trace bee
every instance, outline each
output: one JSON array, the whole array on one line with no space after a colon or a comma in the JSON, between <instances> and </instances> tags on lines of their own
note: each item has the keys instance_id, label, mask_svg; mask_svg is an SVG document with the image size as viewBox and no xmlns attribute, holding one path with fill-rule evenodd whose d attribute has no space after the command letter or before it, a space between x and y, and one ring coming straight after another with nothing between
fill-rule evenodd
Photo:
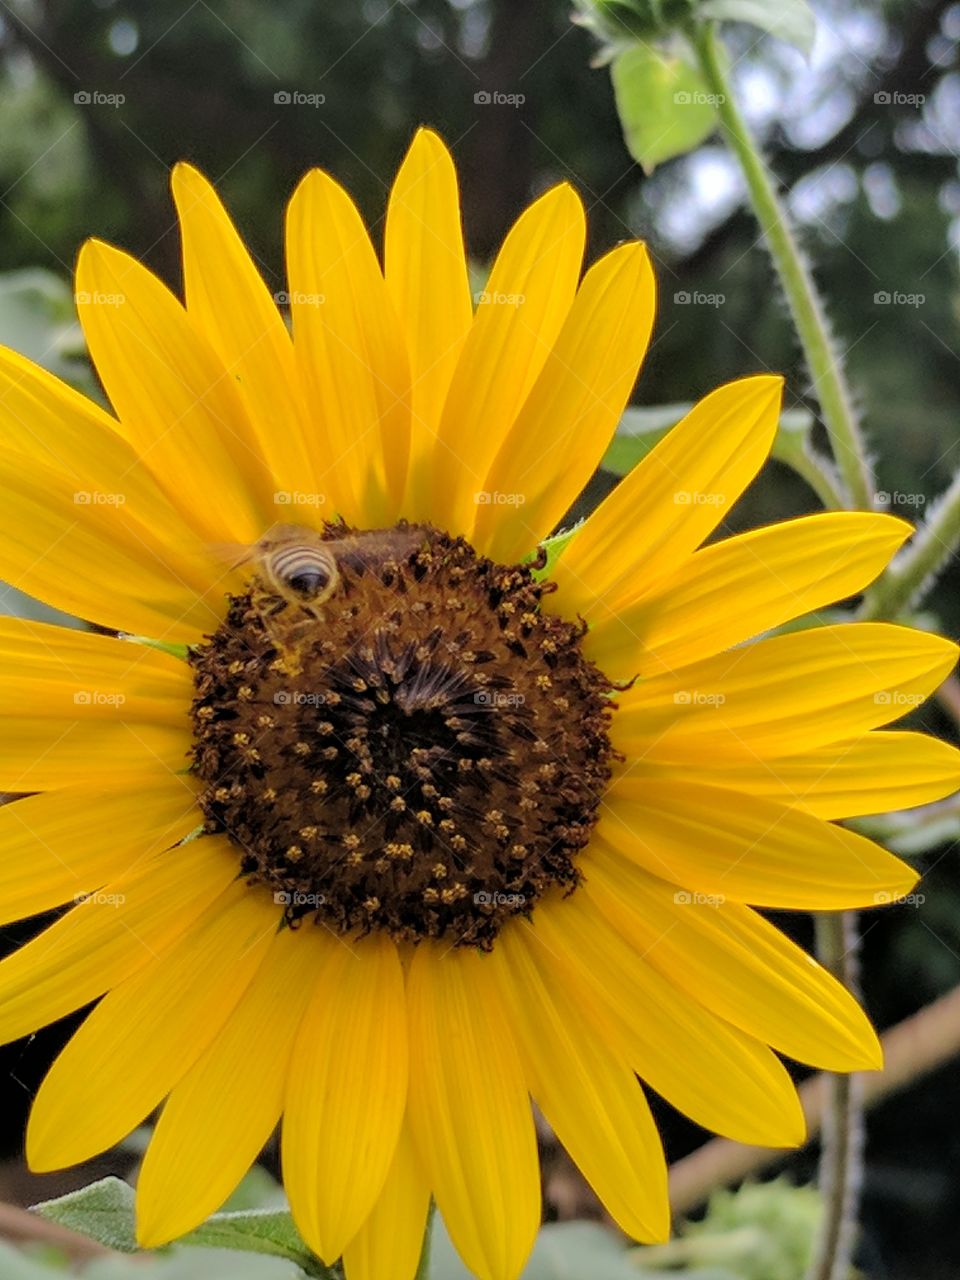
<instances>
[{"instance_id":1,"label":"bee","mask_svg":"<svg viewBox=\"0 0 960 1280\"><path fill-rule=\"evenodd\" d=\"M252 569L251 599L261 616L270 639L294 672L300 669L299 655L305 641L316 632L317 625L324 618L324 606L342 589L342 579L333 542L324 539L318 531L306 527L288 524L273 525L256 543L239 551L235 547L229 558L232 569L242 569L248 566Z\"/></svg>"},{"instance_id":2,"label":"bee","mask_svg":"<svg viewBox=\"0 0 960 1280\"><path fill-rule=\"evenodd\" d=\"M318 530L292 524L276 524L251 546L238 550L235 546L226 558L232 569L252 568L251 601L262 617L267 633L293 674L301 669L300 655L305 643L316 635L330 605L349 592L351 583L368 572L375 572L387 562L400 560L415 552L422 542L422 532L414 527L324 537Z\"/></svg>"},{"instance_id":3,"label":"bee","mask_svg":"<svg viewBox=\"0 0 960 1280\"><path fill-rule=\"evenodd\" d=\"M251 549L249 556L264 582L288 605L297 606L315 618L322 616L321 606L334 595L340 584L340 573L332 543L326 541L315 531L293 525L275 525Z\"/></svg>"}]
</instances>

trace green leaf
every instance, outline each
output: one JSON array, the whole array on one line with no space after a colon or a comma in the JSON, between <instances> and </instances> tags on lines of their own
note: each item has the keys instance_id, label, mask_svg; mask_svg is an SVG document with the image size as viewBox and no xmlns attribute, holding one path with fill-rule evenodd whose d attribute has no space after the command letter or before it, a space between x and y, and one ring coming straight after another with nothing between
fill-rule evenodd
<instances>
[{"instance_id":1,"label":"green leaf","mask_svg":"<svg viewBox=\"0 0 960 1280\"><path fill-rule=\"evenodd\" d=\"M108 1177L61 1197L33 1206L33 1210L45 1219L56 1222L93 1239L110 1248L126 1253L138 1251L134 1228L134 1191L128 1184L115 1177Z\"/></svg>"},{"instance_id":2,"label":"green leaf","mask_svg":"<svg viewBox=\"0 0 960 1280\"><path fill-rule=\"evenodd\" d=\"M183 1246L198 1246L270 1255L295 1263L310 1276L334 1280L336 1273L322 1265L305 1244L294 1226L289 1211L283 1210L252 1210L214 1215L180 1242ZM109 1177L57 1199L35 1206L35 1211L45 1218L57 1222L120 1252L129 1253L138 1251L134 1226L134 1190L120 1179Z\"/></svg>"},{"instance_id":3,"label":"green leaf","mask_svg":"<svg viewBox=\"0 0 960 1280\"><path fill-rule=\"evenodd\" d=\"M183 1244L268 1254L285 1258L298 1264L311 1276L335 1278L336 1272L323 1266L300 1237L288 1209L275 1210L252 1210L215 1214L193 1232L183 1238Z\"/></svg>"},{"instance_id":4,"label":"green leaf","mask_svg":"<svg viewBox=\"0 0 960 1280\"><path fill-rule=\"evenodd\" d=\"M698 70L676 55L663 53L648 44L638 43L617 54L610 67L617 108L628 150L648 174L663 161L690 152L707 138L716 126L715 102Z\"/></svg>"},{"instance_id":5,"label":"green leaf","mask_svg":"<svg viewBox=\"0 0 960 1280\"><path fill-rule=\"evenodd\" d=\"M811 55L816 33L816 22L815 17L806 0L776 0L775 4L767 0L706 0L697 7L698 17L719 21L728 21L744 23L761 29L797 48L806 56Z\"/></svg>"}]
</instances>

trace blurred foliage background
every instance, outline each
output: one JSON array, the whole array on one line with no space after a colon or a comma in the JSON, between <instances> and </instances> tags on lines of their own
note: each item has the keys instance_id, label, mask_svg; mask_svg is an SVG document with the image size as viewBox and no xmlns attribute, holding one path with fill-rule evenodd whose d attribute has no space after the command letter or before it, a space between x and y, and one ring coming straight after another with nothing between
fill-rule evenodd
<instances>
[{"instance_id":1,"label":"blurred foliage background","mask_svg":"<svg viewBox=\"0 0 960 1280\"><path fill-rule=\"evenodd\" d=\"M178 286L178 237L167 189L169 168L179 157L195 161L217 182L274 290L282 290L282 207L302 172L312 164L328 168L354 192L377 234L388 184L417 124L430 123L446 137L460 165L468 248L481 268L530 196L562 178L574 183L590 211L591 255L638 234L649 242L658 266L662 309L636 403L688 402L728 378L769 368L787 373L789 406L816 405L733 164L715 140L646 178L625 152L606 71L592 69L593 41L570 21L569 0L370 0L337 6L310 0L230 0L5 0L0 9L0 338L82 385L91 385L75 326L69 281L78 246L91 234L119 243ZM732 31L736 76L744 105L781 179L824 292L879 462L880 483L896 513L915 518L960 465L959 281L960 4L939 0L818 0L818 41L811 61L750 28ZM875 1276L954 1276L960 1261L960 1185L954 1173L960 1148L960 1067L950 1066L870 1116L863 1266ZM960 981L960 878L953 848L926 856L925 903L865 918L865 982L872 1013L887 1026ZM30 1201L58 1188L25 1183L16 1161L30 1092L69 1027L64 1025L2 1052L4 1170L0 1197ZM773 463L730 520L734 528L816 508L804 483ZM930 605L948 634L960 630L956 567L942 579ZM662 1106L659 1112L672 1157L688 1151L702 1136ZM547 1203L554 1217L590 1212L562 1181ZM5 949L37 930L32 923L4 931ZM797 1178L810 1175L814 1162L806 1152L788 1166ZM947 718L933 708L926 724L949 736ZM809 943L806 921L794 920L792 932Z\"/></svg>"}]
</instances>

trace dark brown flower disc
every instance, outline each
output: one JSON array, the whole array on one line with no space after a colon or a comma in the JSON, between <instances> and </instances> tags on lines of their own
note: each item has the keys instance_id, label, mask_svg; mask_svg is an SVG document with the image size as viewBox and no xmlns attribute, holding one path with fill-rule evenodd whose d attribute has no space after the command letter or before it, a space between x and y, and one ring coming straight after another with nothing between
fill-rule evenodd
<instances>
[{"instance_id":1,"label":"dark brown flower disc","mask_svg":"<svg viewBox=\"0 0 960 1280\"><path fill-rule=\"evenodd\" d=\"M384 929L398 941L443 936L455 944L489 946L507 917L530 912L546 888L578 883L577 855L589 839L610 771L611 684L581 653L582 626L540 610L548 585L537 581L532 566L502 566L477 555L467 542L422 525L359 533L339 524L303 536L333 553L338 578L321 603L313 604L283 589L274 562L256 561L247 591L230 597L225 621L190 657L195 673L193 767L204 784L200 802L209 832L226 832L237 846L242 873L271 887L291 923L310 915L340 931Z\"/></svg>"}]
</instances>

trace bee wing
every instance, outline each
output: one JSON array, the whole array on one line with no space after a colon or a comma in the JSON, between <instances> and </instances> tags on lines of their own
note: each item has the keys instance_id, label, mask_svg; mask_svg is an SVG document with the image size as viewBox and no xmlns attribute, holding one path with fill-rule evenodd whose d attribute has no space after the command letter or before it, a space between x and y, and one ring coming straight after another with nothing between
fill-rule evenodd
<instances>
[{"instance_id":1,"label":"bee wing","mask_svg":"<svg viewBox=\"0 0 960 1280\"><path fill-rule=\"evenodd\" d=\"M205 544L205 551L213 560L227 568L239 568L252 560L257 551L256 545L238 543L224 542Z\"/></svg>"}]
</instances>

